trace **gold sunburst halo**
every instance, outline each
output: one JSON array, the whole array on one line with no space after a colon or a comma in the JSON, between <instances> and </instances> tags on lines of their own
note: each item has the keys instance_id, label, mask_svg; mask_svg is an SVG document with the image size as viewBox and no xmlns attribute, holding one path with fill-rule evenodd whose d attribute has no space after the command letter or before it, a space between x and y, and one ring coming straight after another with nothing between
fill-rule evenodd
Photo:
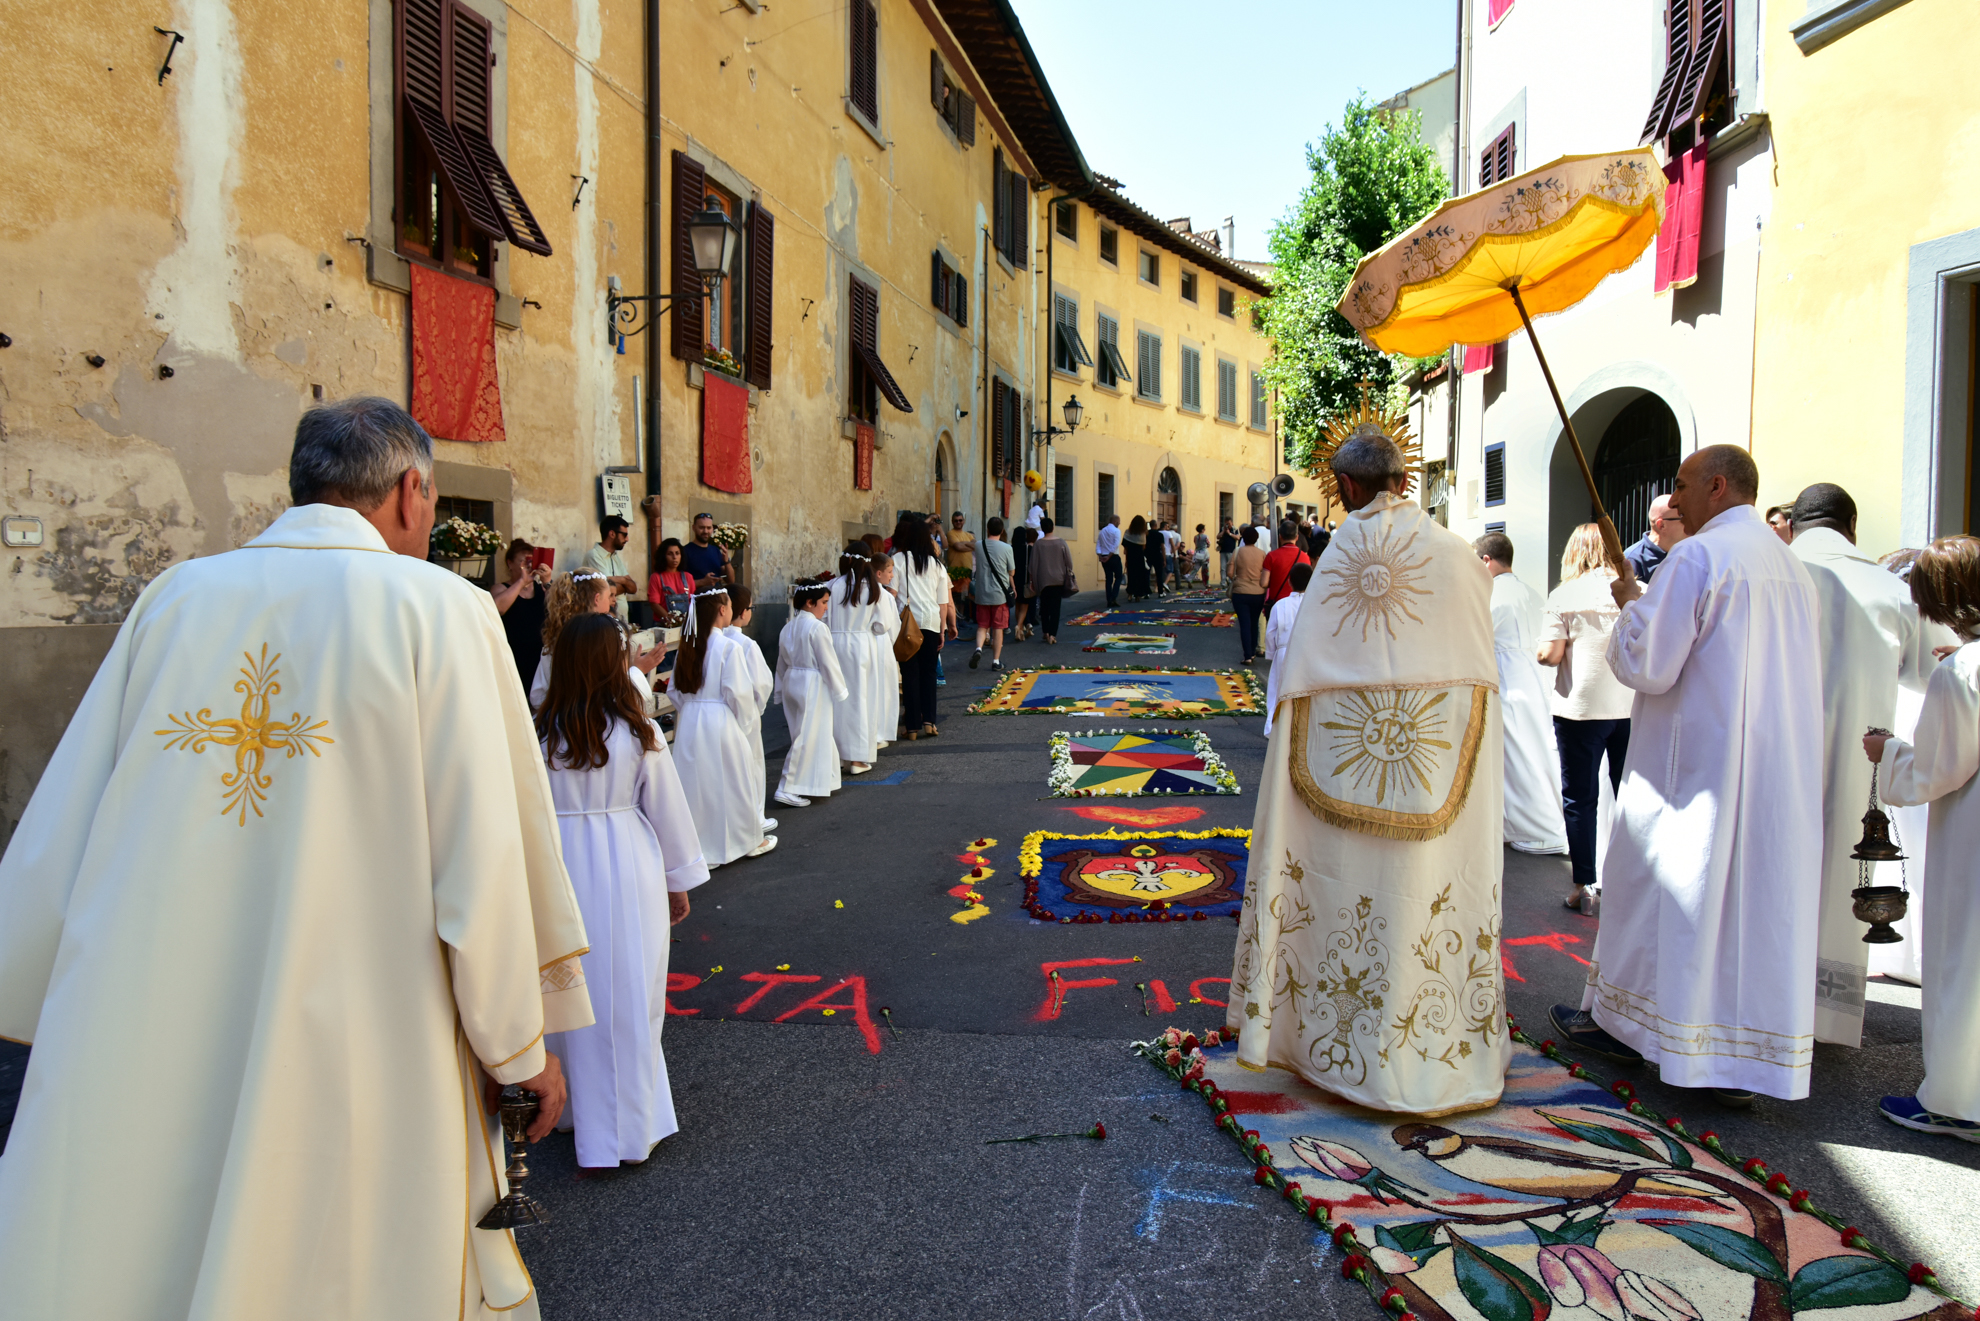
<instances>
[{"instance_id":1,"label":"gold sunburst halo","mask_svg":"<svg viewBox=\"0 0 1980 1321\"><path fill-rule=\"evenodd\" d=\"M1350 774L1358 790L1374 780L1376 804L1383 804L1392 786L1400 792L1428 788L1439 763L1439 751L1449 752L1453 744L1440 736L1449 722L1440 708L1449 691L1404 690L1387 692L1356 692L1343 699L1341 710L1347 721L1322 721L1323 728L1333 732L1332 754L1341 758L1332 775Z\"/></svg>"},{"instance_id":2,"label":"gold sunburst halo","mask_svg":"<svg viewBox=\"0 0 1980 1321\"><path fill-rule=\"evenodd\" d=\"M1319 482L1330 503L1338 505L1344 504L1331 465L1332 458L1347 441L1363 436L1382 435L1394 442L1402 452L1405 465L1404 496L1410 494L1423 467L1422 442L1410 431L1406 411L1390 409L1370 399L1370 382L1364 381L1360 383L1361 398L1358 405L1328 420L1309 460L1308 477Z\"/></svg>"}]
</instances>

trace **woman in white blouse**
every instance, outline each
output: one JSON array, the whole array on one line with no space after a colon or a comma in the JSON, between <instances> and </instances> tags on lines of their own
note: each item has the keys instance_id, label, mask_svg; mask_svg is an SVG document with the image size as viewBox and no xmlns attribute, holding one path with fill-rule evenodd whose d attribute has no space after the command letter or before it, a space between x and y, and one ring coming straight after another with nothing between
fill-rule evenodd
<instances>
[{"instance_id":1,"label":"woman in white blouse","mask_svg":"<svg viewBox=\"0 0 1980 1321\"><path fill-rule=\"evenodd\" d=\"M1593 913L1593 897L1587 887L1596 881L1597 829L1602 761L1606 754L1612 793L1619 789L1627 750L1634 693L1618 681L1605 660L1609 639L1620 613L1610 592L1615 573L1608 563L1598 524L1586 523L1571 533L1562 560L1562 583L1548 596L1538 658L1541 665L1558 668L1552 707L1562 776L1564 814L1572 868L1573 890L1563 901L1568 908Z\"/></svg>"},{"instance_id":2,"label":"woman in white blouse","mask_svg":"<svg viewBox=\"0 0 1980 1321\"><path fill-rule=\"evenodd\" d=\"M895 569L894 588L922 631L920 651L902 662L902 725L907 739L937 735L936 662L947 633L953 628L954 613L950 578L940 556L935 553L927 523L912 515L901 517L893 533L891 558Z\"/></svg>"}]
</instances>

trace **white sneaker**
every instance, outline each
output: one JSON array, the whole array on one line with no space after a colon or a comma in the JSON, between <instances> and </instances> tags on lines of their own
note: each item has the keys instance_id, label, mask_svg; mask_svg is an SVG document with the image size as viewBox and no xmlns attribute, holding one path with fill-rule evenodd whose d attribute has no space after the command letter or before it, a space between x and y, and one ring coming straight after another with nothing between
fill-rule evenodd
<instances>
[{"instance_id":1,"label":"white sneaker","mask_svg":"<svg viewBox=\"0 0 1980 1321\"><path fill-rule=\"evenodd\" d=\"M847 774L854 775L864 774L872 769L871 764L852 762L848 764Z\"/></svg>"},{"instance_id":2,"label":"white sneaker","mask_svg":"<svg viewBox=\"0 0 1980 1321\"><path fill-rule=\"evenodd\" d=\"M744 857L753 857L760 856L774 850L778 844L778 838L774 835L767 835L758 845L747 851Z\"/></svg>"},{"instance_id":3,"label":"white sneaker","mask_svg":"<svg viewBox=\"0 0 1980 1321\"><path fill-rule=\"evenodd\" d=\"M793 793L778 791L773 796L774 801L783 805L796 808L807 807L811 805L811 800ZM766 827L767 830L775 827Z\"/></svg>"},{"instance_id":4,"label":"white sneaker","mask_svg":"<svg viewBox=\"0 0 1980 1321\"><path fill-rule=\"evenodd\" d=\"M777 830L779 823L775 818L764 817L762 820L762 828L766 835Z\"/></svg>"}]
</instances>

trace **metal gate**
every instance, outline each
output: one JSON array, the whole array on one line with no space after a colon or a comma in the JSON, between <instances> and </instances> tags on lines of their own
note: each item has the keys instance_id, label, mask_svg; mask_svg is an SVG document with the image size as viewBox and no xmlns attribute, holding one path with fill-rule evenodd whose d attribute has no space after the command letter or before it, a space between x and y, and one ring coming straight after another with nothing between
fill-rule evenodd
<instances>
[{"instance_id":1,"label":"metal gate","mask_svg":"<svg viewBox=\"0 0 1980 1321\"><path fill-rule=\"evenodd\" d=\"M1155 515L1159 523L1165 526L1174 525L1179 526L1180 516L1180 480L1174 469L1170 467L1163 469L1158 478Z\"/></svg>"},{"instance_id":2,"label":"metal gate","mask_svg":"<svg viewBox=\"0 0 1980 1321\"><path fill-rule=\"evenodd\" d=\"M1680 433L1676 419L1660 396L1647 392L1623 408L1605 430L1591 466L1601 498L1625 546L1643 537L1648 529L1648 510L1654 497L1670 492L1680 463Z\"/></svg>"}]
</instances>

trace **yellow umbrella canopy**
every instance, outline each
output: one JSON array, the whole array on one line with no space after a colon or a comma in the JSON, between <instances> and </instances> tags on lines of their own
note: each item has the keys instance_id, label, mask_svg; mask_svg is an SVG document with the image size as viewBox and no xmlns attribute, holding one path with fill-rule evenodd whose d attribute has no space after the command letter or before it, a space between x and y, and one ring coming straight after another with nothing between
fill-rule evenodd
<instances>
[{"instance_id":1,"label":"yellow umbrella canopy","mask_svg":"<svg viewBox=\"0 0 1980 1321\"><path fill-rule=\"evenodd\" d=\"M1541 315L1574 306L1608 275L1631 266L1655 237L1661 222L1665 180L1650 148L1564 158L1444 204L1428 217L1361 262L1338 309L1369 344L1380 351L1425 358L1458 343L1494 343L1521 328L1522 320L1509 291L1516 287L1529 315Z\"/></svg>"},{"instance_id":2,"label":"yellow umbrella canopy","mask_svg":"<svg viewBox=\"0 0 1980 1321\"><path fill-rule=\"evenodd\" d=\"M1425 358L1459 343L1494 343L1525 327L1579 465L1612 563L1619 577L1630 574L1615 526L1604 509L1591 471L1529 318L1567 309L1588 295L1605 276L1632 266L1656 236L1662 220L1665 180L1651 150L1645 147L1617 153L1566 157L1448 203L1360 263L1338 309L1369 345L1381 351Z\"/></svg>"}]
</instances>

